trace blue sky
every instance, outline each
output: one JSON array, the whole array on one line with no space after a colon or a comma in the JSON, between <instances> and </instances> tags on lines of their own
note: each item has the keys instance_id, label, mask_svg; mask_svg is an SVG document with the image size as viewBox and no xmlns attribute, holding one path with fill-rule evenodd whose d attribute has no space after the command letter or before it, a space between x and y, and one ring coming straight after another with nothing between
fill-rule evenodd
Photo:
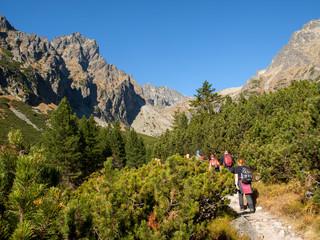
<instances>
[{"instance_id":1,"label":"blue sky","mask_svg":"<svg viewBox=\"0 0 320 240\"><path fill-rule=\"evenodd\" d=\"M301 29L303 25L311 20L320 18L320 0L271 0L267 1L259 0L159 0L99 0L84 1L65 0L45 1L5 0L1 2L0 14L5 15L8 21L17 29L23 32L44 36L51 40L56 36L68 35L74 32L79 32L85 37L95 39L99 45L101 55L110 63L132 75L137 82L142 85L148 82L156 86L168 86L188 96L193 96L205 80L209 81L217 91L225 88L242 86L257 70L268 67L272 59L289 40L293 32Z\"/></svg>"}]
</instances>

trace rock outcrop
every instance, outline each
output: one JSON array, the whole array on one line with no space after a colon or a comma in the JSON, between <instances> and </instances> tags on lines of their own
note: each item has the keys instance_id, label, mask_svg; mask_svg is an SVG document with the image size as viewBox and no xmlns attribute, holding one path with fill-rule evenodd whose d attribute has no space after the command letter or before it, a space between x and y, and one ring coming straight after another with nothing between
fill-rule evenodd
<instances>
[{"instance_id":1,"label":"rock outcrop","mask_svg":"<svg viewBox=\"0 0 320 240\"><path fill-rule=\"evenodd\" d=\"M293 33L287 45L286 44L273 59L269 67L262 70L258 70L254 76L248 80L241 90L240 92L246 95L256 94L260 94L263 92L269 92L289 85L294 80L298 80L309 79L315 81L320 80L320 19L318 20L313 20L303 26L302 29Z\"/></svg>"},{"instance_id":2,"label":"rock outcrop","mask_svg":"<svg viewBox=\"0 0 320 240\"><path fill-rule=\"evenodd\" d=\"M185 112L188 118L191 118L191 114L189 111L189 103L193 98L188 97L170 106L153 106L149 104L142 106L141 110L131 125L137 132L142 133L153 136L158 136L165 132L167 129L171 129L171 125L173 121L175 114Z\"/></svg>"},{"instance_id":3,"label":"rock outcrop","mask_svg":"<svg viewBox=\"0 0 320 240\"><path fill-rule=\"evenodd\" d=\"M100 117L106 121L111 120L119 119L123 122L130 125L142 106L145 104L145 100L143 99L141 86L135 82L131 75L119 70L112 64L108 64L104 58L99 53L99 47L95 40L85 38L79 33L75 33L68 36L57 37L53 39L52 44L55 49L62 57L70 74L70 78L73 80L72 87L81 93L81 96L87 100L86 104L94 107L94 114Z\"/></svg>"},{"instance_id":4,"label":"rock outcrop","mask_svg":"<svg viewBox=\"0 0 320 240\"><path fill-rule=\"evenodd\" d=\"M11 95L33 106L41 104L58 104L66 96L74 112L80 117L93 115L102 126L106 122L119 119L122 124L129 127L139 115L144 115L148 112L154 112L153 107L164 106L170 106L186 97L176 91L166 87L154 87L148 84L143 87L136 82L133 77L118 69L113 64L109 64L99 53L99 46L95 40L86 38L79 33L54 38L51 42L44 37L40 37L34 34L29 34L18 31L1 15L0 22L0 94ZM155 118L160 121L153 122L150 126L159 126L159 130L144 127L149 123L136 120L134 126L138 131L146 134L159 135L170 127L170 121L160 117Z\"/></svg>"},{"instance_id":5,"label":"rock outcrop","mask_svg":"<svg viewBox=\"0 0 320 240\"><path fill-rule=\"evenodd\" d=\"M54 38L51 42L44 37L40 37L34 34L29 34L18 31L8 22L4 16L0 14L0 94L11 95L33 106L41 104L59 104L63 97L67 97L74 112L80 117L93 115L101 124L118 119L125 125L134 127L137 132L158 136L170 127L175 112L187 111L190 99L174 90L164 86L155 87L148 83L142 86L135 81L132 76L118 69L112 64L106 62L99 52L99 46L95 40L86 38L79 33ZM220 95L230 95L236 99L241 93L247 96L272 91L288 85L294 80L308 79L319 82L320 76L320 20L313 20L303 26L302 30L293 33L288 44L275 56L268 68L258 71L242 88L233 88L220 91Z\"/></svg>"},{"instance_id":6,"label":"rock outcrop","mask_svg":"<svg viewBox=\"0 0 320 240\"><path fill-rule=\"evenodd\" d=\"M132 76L120 71L112 64L108 64L105 60L99 53L99 47L95 40L85 38L78 33L74 33L69 36L55 37L52 42L48 41L45 37L39 37L34 34L28 34L15 30L8 22L3 15L1 16L0 49L1 56L0 68L1 90L3 94L10 94L31 105L35 106L41 103L51 103L58 104L63 97L67 97L73 110L80 117L84 115L89 116L93 114L105 121L119 119L124 125L130 125L142 107L145 103L142 93L142 89L140 85L135 82Z\"/></svg>"},{"instance_id":7,"label":"rock outcrop","mask_svg":"<svg viewBox=\"0 0 320 240\"><path fill-rule=\"evenodd\" d=\"M5 32L11 30L15 30L13 26L7 21L4 15L0 15L0 32Z\"/></svg>"},{"instance_id":8,"label":"rock outcrop","mask_svg":"<svg viewBox=\"0 0 320 240\"><path fill-rule=\"evenodd\" d=\"M187 97L177 91L165 86L156 87L150 84L151 83L146 83L146 84L142 86L143 94L146 99L146 101L150 104L154 106L171 106Z\"/></svg>"}]
</instances>

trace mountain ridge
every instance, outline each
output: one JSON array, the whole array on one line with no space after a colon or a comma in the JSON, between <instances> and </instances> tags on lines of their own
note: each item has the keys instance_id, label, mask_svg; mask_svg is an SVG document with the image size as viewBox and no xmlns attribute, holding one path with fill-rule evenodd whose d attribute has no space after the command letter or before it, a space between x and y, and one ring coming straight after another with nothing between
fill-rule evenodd
<instances>
[{"instance_id":1,"label":"mountain ridge","mask_svg":"<svg viewBox=\"0 0 320 240\"><path fill-rule=\"evenodd\" d=\"M86 38L78 32L54 38L51 42L44 37L40 37L35 34L29 34L18 31L8 22L4 16L0 14L0 94L10 94L34 107L40 104L53 104L58 105L63 97L67 97L73 110L79 117L93 115L99 124L104 124L118 119L124 126L133 127L139 132L155 136L159 135L171 127L173 116L178 111L188 112L190 98L166 86L155 87L148 83L142 86L134 80L133 76L117 69L115 65L109 63L100 55L98 43L93 39ZM294 80L309 79L317 82L320 78L320 20L313 20L303 26L301 30L294 32L289 41L278 53L267 68L260 70L241 87L225 89L217 92L224 96L229 95L235 100L242 94L248 97L252 95L259 95L265 92L275 91L279 88L287 86Z\"/></svg>"},{"instance_id":2,"label":"mountain ridge","mask_svg":"<svg viewBox=\"0 0 320 240\"><path fill-rule=\"evenodd\" d=\"M40 37L35 34L29 34L15 30L2 14L1 16L0 49L1 56L0 61L1 94L9 94L31 105L36 106L43 103L48 104L52 103L58 105L63 97L67 97L74 112L80 117L84 115L88 117L92 114L102 122L109 122L118 119L124 126L130 126L140 111L141 107L151 102L155 102L159 105L171 105L176 101L174 96L166 100L166 96L173 96L173 91L180 99L183 95L167 87L157 88L150 85L150 89L162 89L162 96L156 95L157 99L153 99L150 95L144 97L142 86L135 81L131 75L127 74L122 70L118 70L116 66L107 62L99 53L99 46L95 40L84 37L78 32L54 38L51 42L46 37ZM144 93L148 94L149 90L145 89ZM161 101L156 100L161 97Z\"/></svg>"},{"instance_id":3,"label":"mountain ridge","mask_svg":"<svg viewBox=\"0 0 320 240\"><path fill-rule=\"evenodd\" d=\"M255 75L248 80L242 88L239 93L243 93L244 95L259 94L266 92L274 91L278 89L289 85L294 80L300 80L309 79L314 81L320 79L320 19L316 20L313 20L303 25L302 29L294 32L291 36L288 43L282 48L272 60L270 64L267 68L257 71Z\"/></svg>"}]
</instances>

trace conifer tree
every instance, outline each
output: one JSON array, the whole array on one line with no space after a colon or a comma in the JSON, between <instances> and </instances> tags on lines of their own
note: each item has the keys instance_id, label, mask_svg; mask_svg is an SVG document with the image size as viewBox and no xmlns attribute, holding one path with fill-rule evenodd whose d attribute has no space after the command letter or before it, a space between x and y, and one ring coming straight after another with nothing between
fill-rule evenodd
<instances>
[{"instance_id":1,"label":"conifer tree","mask_svg":"<svg viewBox=\"0 0 320 240\"><path fill-rule=\"evenodd\" d=\"M197 94L193 95L197 98L196 99L190 102L190 106L193 107L194 107L199 111L205 111L208 113L212 112L213 110L213 103L218 101L220 100L220 96L216 93L214 93L215 89L213 87L212 89L212 84L211 84L206 80L205 80L201 88L197 89L196 88Z\"/></svg>"},{"instance_id":2,"label":"conifer tree","mask_svg":"<svg viewBox=\"0 0 320 240\"><path fill-rule=\"evenodd\" d=\"M126 166L126 161L125 144L124 137L121 131L120 123L118 119L117 121L114 122L113 127L111 131L111 139L112 151L114 162L113 162L115 167L117 168L121 168L125 166Z\"/></svg>"},{"instance_id":3,"label":"conifer tree","mask_svg":"<svg viewBox=\"0 0 320 240\"><path fill-rule=\"evenodd\" d=\"M138 137L138 136L134 129L130 129L127 139L126 146L126 158L127 160L126 165L131 168L136 167L134 168L138 168L142 166L146 161L145 157L146 153L146 150L144 144L143 139Z\"/></svg>"},{"instance_id":4,"label":"conifer tree","mask_svg":"<svg viewBox=\"0 0 320 240\"><path fill-rule=\"evenodd\" d=\"M104 160L101 154L101 150L98 143L99 129L96 125L95 121L92 114L88 120L84 116L79 122L80 145L81 153L81 170L83 179L88 176L93 172L97 170L103 166L103 162Z\"/></svg>"},{"instance_id":5,"label":"conifer tree","mask_svg":"<svg viewBox=\"0 0 320 240\"><path fill-rule=\"evenodd\" d=\"M72 114L72 110L66 98L64 98L60 103L58 107L52 114L50 122L51 126L47 128L44 134L43 142L46 150L46 155L53 166L59 166L63 171L64 176L65 176L72 182L76 182L76 180L81 174L81 166L79 160L81 156L80 147L80 138L78 132L78 120L76 116Z\"/></svg>"},{"instance_id":6,"label":"conifer tree","mask_svg":"<svg viewBox=\"0 0 320 240\"><path fill-rule=\"evenodd\" d=\"M10 144L1 148L0 153L0 165L1 171L0 180L1 184L7 182L4 186L0 188L2 200L2 210L0 214L0 239L50 239L54 236L56 236L57 226L54 222L57 220L62 205L62 192L57 188L49 186L55 185L50 181L55 178L49 175L55 174L59 175L59 171L53 171L47 165L47 161L43 154L42 150L34 147L27 152L19 148L22 137L20 131L14 131L9 133L9 140ZM20 149L20 152L15 151Z\"/></svg>"},{"instance_id":7,"label":"conifer tree","mask_svg":"<svg viewBox=\"0 0 320 240\"><path fill-rule=\"evenodd\" d=\"M98 148L100 152L101 159L104 161L102 162L106 161L107 158L112 156L111 139L111 128L109 124L108 127L101 127L99 128L98 141Z\"/></svg>"}]
</instances>

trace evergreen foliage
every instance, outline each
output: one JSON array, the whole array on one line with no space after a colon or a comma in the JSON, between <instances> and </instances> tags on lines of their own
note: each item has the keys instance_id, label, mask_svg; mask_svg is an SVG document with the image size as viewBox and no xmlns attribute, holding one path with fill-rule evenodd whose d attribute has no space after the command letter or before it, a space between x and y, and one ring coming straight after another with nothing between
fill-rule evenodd
<instances>
[{"instance_id":1,"label":"evergreen foliage","mask_svg":"<svg viewBox=\"0 0 320 240\"><path fill-rule=\"evenodd\" d=\"M106 159L105 155L107 150L103 146L99 145L99 129L95 122L95 121L92 115L88 120L84 115L83 117L79 122L80 147L81 151L80 170L81 168L82 178L85 178L95 171L103 167L103 163Z\"/></svg>"},{"instance_id":2,"label":"evergreen foliage","mask_svg":"<svg viewBox=\"0 0 320 240\"><path fill-rule=\"evenodd\" d=\"M14 131L9 133L9 146L2 146L0 153L0 168L1 172L0 179L1 184L0 193L1 197L0 228L0 239L50 239L56 235L56 221L60 212L63 193L59 188L52 187L55 183L50 180L57 178L49 175L59 173L58 169L51 171L45 171L48 173L43 175L44 169L50 169L41 149L33 148L28 152L21 148L21 143L22 137L20 131Z\"/></svg>"},{"instance_id":3,"label":"evergreen foliage","mask_svg":"<svg viewBox=\"0 0 320 240\"><path fill-rule=\"evenodd\" d=\"M0 155L0 239L213 239L217 238L234 239L236 234L224 226L216 227L220 220L219 216L228 203L226 196L233 192L233 175L225 169L218 173L212 169L208 171L208 165L192 158L188 160L180 156L200 150L202 155L207 158L212 153L220 154L226 149L236 158L244 158L248 166L266 182L287 182L293 179L299 179L302 183L313 182L314 202L319 201L320 163L320 83L302 81L295 82L289 87L276 92L259 96L252 96L248 99L242 96L235 103L228 97L221 102L217 97L205 97L214 95L210 84L205 82L203 86L198 92L199 99L195 103L196 110L189 122L185 113L176 114L172 131L166 131L154 145L152 155L162 159L162 166L149 162L150 148L145 147L142 140L133 129L125 135L121 130L119 120L106 128L97 127L92 117L79 120L73 115L69 103L64 99L52 114L50 128L46 129L43 140L44 150L34 147L26 148L20 130L10 132L5 146L1 146ZM65 185L60 184L62 174L69 181L80 187L76 189L67 191ZM215 102L219 104L219 110L213 111ZM223 219L223 224L229 220Z\"/></svg>"},{"instance_id":4,"label":"evergreen foliage","mask_svg":"<svg viewBox=\"0 0 320 240\"><path fill-rule=\"evenodd\" d=\"M220 100L220 96L216 93L214 93L215 89L210 87L212 87L212 83L211 85L206 79L203 84L201 88L197 89L197 94L193 96L197 97L196 98L195 100L191 101L190 106L195 108L199 111L205 111L209 113L211 112L209 111L213 111L213 103L218 101Z\"/></svg>"},{"instance_id":5,"label":"evergreen foliage","mask_svg":"<svg viewBox=\"0 0 320 240\"><path fill-rule=\"evenodd\" d=\"M57 109L52 113L51 120L51 126L47 128L44 134L43 142L46 150L46 156L53 166L59 166L63 170L63 174L72 182L76 182L76 179L80 177L82 173L81 171L80 158L81 160L80 137L77 131L79 131L78 120L76 116L72 114L72 110L66 98L64 98L60 103Z\"/></svg>"},{"instance_id":6,"label":"evergreen foliage","mask_svg":"<svg viewBox=\"0 0 320 240\"><path fill-rule=\"evenodd\" d=\"M320 121L320 84L315 82L301 81L295 82L288 88L280 89L276 92L259 96L252 96L248 99L241 96L237 102L232 102L231 98L226 98L220 107L219 112L208 112L206 108L201 108L193 115L187 128L176 120L173 130L162 135L154 147L154 157L164 156L177 153L181 154L194 153L198 148L206 158L212 153L221 154L227 149L236 158L244 158L249 166L266 182L286 182L297 178L303 181L307 178L314 179L314 183L320 182L320 162L319 157L320 129L319 125ZM203 89L207 89L208 84L204 84L205 87L198 90L198 96Z\"/></svg>"},{"instance_id":7,"label":"evergreen foliage","mask_svg":"<svg viewBox=\"0 0 320 240\"><path fill-rule=\"evenodd\" d=\"M113 127L111 130L111 142L113 158L113 163L116 168L121 168L125 166L126 164L126 158L125 145L125 141L123 133L122 133L120 124L119 120L118 120L114 122Z\"/></svg>"},{"instance_id":8,"label":"evergreen foliage","mask_svg":"<svg viewBox=\"0 0 320 240\"><path fill-rule=\"evenodd\" d=\"M143 139L140 137L140 139L134 129L131 129L127 137L125 149L126 151L126 160L127 158L126 166L133 168L131 167L138 168L142 166L142 165L146 163L146 149L144 145Z\"/></svg>"},{"instance_id":9,"label":"evergreen foliage","mask_svg":"<svg viewBox=\"0 0 320 240\"><path fill-rule=\"evenodd\" d=\"M211 220L215 218L218 208L228 203L225 196L233 191L233 176L228 170L220 174L213 171L207 171L207 165L194 160L187 162L181 156L177 155L169 158L163 166L156 165L152 162L143 166L137 170L125 168L120 171L113 169L111 159L105 163L105 168L102 174L92 178L80 187L75 194L75 200L69 203L73 208L79 210L77 219L71 214L66 215L71 223L81 219L81 223L73 224L74 228L73 232L81 232L81 228L88 219L92 219L88 225L88 229L100 239L194 239L205 238L208 233L207 227ZM80 237L87 236L88 232Z\"/></svg>"}]
</instances>

